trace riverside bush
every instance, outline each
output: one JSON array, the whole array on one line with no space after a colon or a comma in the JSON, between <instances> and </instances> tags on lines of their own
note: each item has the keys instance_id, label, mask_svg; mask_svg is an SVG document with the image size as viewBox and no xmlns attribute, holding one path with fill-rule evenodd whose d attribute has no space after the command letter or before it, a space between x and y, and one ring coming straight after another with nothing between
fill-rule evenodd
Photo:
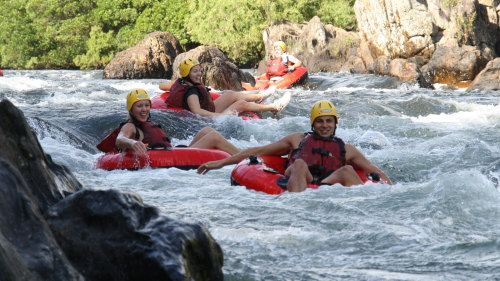
<instances>
[{"instance_id":1,"label":"riverside bush","mask_svg":"<svg viewBox=\"0 0 500 281\"><path fill-rule=\"evenodd\" d=\"M325 24L332 24L339 27L354 26L353 0L167 0L0 0L0 67L18 69L76 68L85 69L99 69L104 67L117 53L135 45L149 33L156 31L164 31L172 33L186 50L198 45L208 45L217 47L227 54L230 59L240 65L253 66L265 55L262 34L263 30L274 23L285 20L302 23L318 15Z\"/></svg>"}]
</instances>

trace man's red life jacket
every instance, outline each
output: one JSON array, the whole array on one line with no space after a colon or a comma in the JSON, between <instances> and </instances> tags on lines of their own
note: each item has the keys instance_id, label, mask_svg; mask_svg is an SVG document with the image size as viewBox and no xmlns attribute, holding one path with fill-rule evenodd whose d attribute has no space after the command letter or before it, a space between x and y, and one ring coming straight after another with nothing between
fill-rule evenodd
<instances>
[{"instance_id":1,"label":"man's red life jacket","mask_svg":"<svg viewBox=\"0 0 500 281\"><path fill-rule=\"evenodd\" d=\"M215 105L212 97L206 87L202 85L190 86L183 83L182 79L178 79L171 87L170 93L165 102L169 106L178 108L182 108L186 110L190 111L185 94L192 88L197 88L199 93L201 93L201 98L199 95L200 103L200 107L205 110L212 112L215 112Z\"/></svg>"},{"instance_id":2,"label":"man's red life jacket","mask_svg":"<svg viewBox=\"0 0 500 281\"><path fill-rule=\"evenodd\" d=\"M140 137L139 131L137 129L138 128L142 130L144 135L143 143L148 144L148 148L153 148L159 146L173 147L172 146L169 139L159 124L152 122L148 121L137 124L133 124L136 126L136 132L135 138L137 141ZM119 150L115 145L116 140L119 133L122 127L126 122L120 124L118 128L115 129L96 146L99 150L106 153L111 152L118 152Z\"/></svg>"},{"instance_id":3,"label":"man's red life jacket","mask_svg":"<svg viewBox=\"0 0 500 281\"><path fill-rule=\"evenodd\" d=\"M289 166L297 159L301 159L306 162L313 177L320 177L336 170L345 165L346 160L345 157L345 145L342 139L333 136L329 138L323 138L313 133L309 134L302 140L297 149L292 152L289 158Z\"/></svg>"},{"instance_id":4,"label":"man's red life jacket","mask_svg":"<svg viewBox=\"0 0 500 281\"><path fill-rule=\"evenodd\" d=\"M281 76L285 75L288 71L288 61L283 61L283 56L287 56L286 55L282 55L268 61L266 68L266 76Z\"/></svg>"}]
</instances>

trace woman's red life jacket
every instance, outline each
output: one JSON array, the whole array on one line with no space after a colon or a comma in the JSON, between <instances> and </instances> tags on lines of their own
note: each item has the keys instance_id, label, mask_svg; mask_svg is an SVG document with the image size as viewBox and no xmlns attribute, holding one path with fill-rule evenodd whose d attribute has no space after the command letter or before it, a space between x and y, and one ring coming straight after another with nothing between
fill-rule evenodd
<instances>
[{"instance_id":1,"label":"woman's red life jacket","mask_svg":"<svg viewBox=\"0 0 500 281\"><path fill-rule=\"evenodd\" d=\"M191 86L185 84L182 79L178 79L171 87L170 93L165 102L169 106L178 108L182 108L186 110L190 111L185 94L192 88L197 88L199 93L201 93L200 102L200 107L205 110L212 112L215 112L215 105L213 99L211 95L205 86L201 85Z\"/></svg>"},{"instance_id":2,"label":"woman's red life jacket","mask_svg":"<svg viewBox=\"0 0 500 281\"><path fill-rule=\"evenodd\" d=\"M133 124L136 126L136 133L135 139L138 140L140 137L139 131L137 129L138 128L142 130L144 135L142 142L148 144L148 148L153 148L159 146L173 147L172 146L169 139L159 124L152 122L148 121L137 124ZM119 149L115 145L116 140L119 133L124 124L128 123L126 122L122 123L100 142L96 147L101 151L106 153L111 152L119 152Z\"/></svg>"},{"instance_id":3,"label":"woman's red life jacket","mask_svg":"<svg viewBox=\"0 0 500 281\"><path fill-rule=\"evenodd\" d=\"M292 152L289 158L289 166L297 159L302 159L307 163L309 170L314 177L320 177L336 170L345 165L346 161L345 156L345 145L342 139L333 136L328 138L324 138L312 133L310 133L302 140L297 149Z\"/></svg>"},{"instance_id":4,"label":"woman's red life jacket","mask_svg":"<svg viewBox=\"0 0 500 281\"><path fill-rule=\"evenodd\" d=\"M142 122L137 126L143 131L144 137L142 142L148 145L148 148L154 148L158 146L162 146L164 145L167 147L172 147L170 140L164 131L159 124L152 122L148 121L146 122Z\"/></svg>"},{"instance_id":5,"label":"woman's red life jacket","mask_svg":"<svg viewBox=\"0 0 500 281\"><path fill-rule=\"evenodd\" d=\"M283 55L282 55L268 61L266 68L266 76L281 76L285 75L288 71L288 67L287 66L288 62L283 61Z\"/></svg>"}]
</instances>

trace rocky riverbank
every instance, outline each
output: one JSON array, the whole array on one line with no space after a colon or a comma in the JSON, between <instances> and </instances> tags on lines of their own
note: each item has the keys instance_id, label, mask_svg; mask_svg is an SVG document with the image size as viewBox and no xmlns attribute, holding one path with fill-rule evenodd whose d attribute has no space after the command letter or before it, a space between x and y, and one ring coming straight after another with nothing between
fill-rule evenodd
<instances>
[{"instance_id":1,"label":"rocky riverbank","mask_svg":"<svg viewBox=\"0 0 500 281\"><path fill-rule=\"evenodd\" d=\"M362 74L391 75L406 83L416 83L423 87L431 88L436 82L459 88L496 90L500 90L500 73L498 56L500 52L500 9L494 0L468 0L446 1L435 0L423 2L412 0L399 1L395 0L357 0L354 7L356 14L358 25L355 31L346 30L323 24L319 18L314 16L308 23L279 22L262 31L267 56L259 65L257 74L262 73L275 41L282 40L287 43L289 53L301 59L310 72L348 72ZM157 78L174 79L178 76L176 70L181 58L192 57L200 60L204 69L202 81L206 84L218 89L238 89L238 82L252 79L230 62L224 54L216 48L203 46L183 53L179 48L177 39L160 32L149 35L137 46L117 55L104 70L104 78ZM151 35L159 39L150 40ZM233 75L240 81L233 81Z\"/></svg>"}]
</instances>

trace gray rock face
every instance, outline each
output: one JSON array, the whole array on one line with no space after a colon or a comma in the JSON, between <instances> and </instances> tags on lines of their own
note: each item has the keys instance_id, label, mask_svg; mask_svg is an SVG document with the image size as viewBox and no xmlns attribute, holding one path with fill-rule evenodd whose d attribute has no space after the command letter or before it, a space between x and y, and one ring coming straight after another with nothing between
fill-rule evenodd
<instances>
[{"instance_id":1,"label":"gray rock face","mask_svg":"<svg viewBox=\"0 0 500 281\"><path fill-rule=\"evenodd\" d=\"M433 55L428 64L422 68L422 72L429 83L440 83L454 85L466 81L472 81L480 71L486 65L486 61L481 55L480 51L471 46L459 46L456 40L449 40L447 44L439 45L436 51Z\"/></svg>"},{"instance_id":2,"label":"gray rock face","mask_svg":"<svg viewBox=\"0 0 500 281\"><path fill-rule=\"evenodd\" d=\"M483 52L490 53L497 48L500 34L498 3L493 0L468 0L450 1L430 0L426 1L410 0L357 0L354 6L361 38L369 44L376 57L383 55L391 58L407 58L419 55L430 57L436 48L436 44L441 44L451 39L456 39L460 45L474 45Z\"/></svg>"},{"instance_id":3,"label":"gray rock face","mask_svg":"<svg viewBox=\"0 0 500 281\"><path fill-rule=\"evenodd\" d=\"M430 55L434 49L434 43L432 39L434 35L435 30L432 22L432 18L426 6L422 1L412 0L377 0L373 1L363 0L357 0L354 6L361 38L367 41L373 50L376 57L381 56L386 56L390 58L408 58L417 55Z\"/></svg>"}]
</instances>

